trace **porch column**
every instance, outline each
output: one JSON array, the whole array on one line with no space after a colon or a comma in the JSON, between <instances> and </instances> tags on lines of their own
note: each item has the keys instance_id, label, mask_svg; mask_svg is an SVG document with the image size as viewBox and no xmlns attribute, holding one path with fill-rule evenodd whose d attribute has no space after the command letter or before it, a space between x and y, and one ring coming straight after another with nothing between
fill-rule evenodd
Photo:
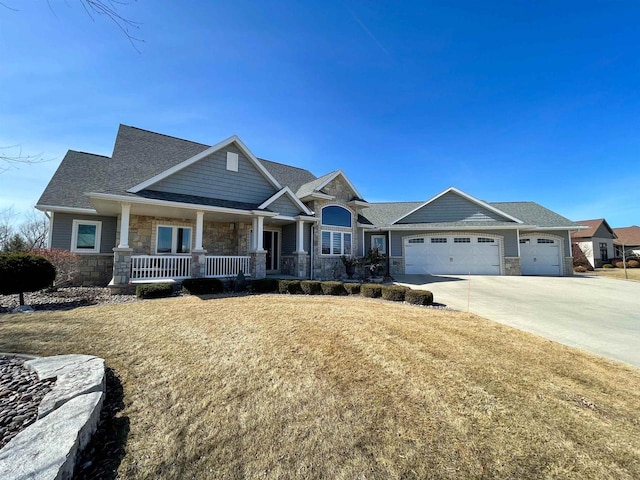
<instances>
[{"instance_id":1,"label":"porch column","mask_svg":"<svg viewBox=\"0 0 640 480\"><path fill-rule=\"evenodd\" d=\"M304 250L304 221L302 220L298 220L297 223L297 246L296 253L306 253Z\"/></svg>"},{"instance_id":2,"label":"porch column","mask_svg":"<svg viewBox=\"0 0 640 480\"><path fill-rule=\"evenodd\" d=\"M253 251L257 250L257 232L258 228L257 223L257 217L253 217L252 220L252 231L251 244L249 250Z\"/></svg>"},{"instance_id":3,"label":"porch column","mask_svg":"<svg viewBox=\"0 0 640 480\"><path fill-rule=\"evenodd\" d=\"M266 277L266 252L263 247L263 236L264 216L257 215L252 219L253 233L253 241L252 250L250 253L250 265L251 275L253 279L260 279Z\"/></svg>"},{"instance_id":4,"label":"porch column","mask_svg":"<svg viewBox=\"0 0 640 480\"><path fill-rule=\"evenodd\" d=\"M199 251L203 249L202 240L203 242L203 223L204 211L196 211L196 227L195 246L195 250Z\"/></svg>"},{"instance_id":5,"label":"porch column","mask_svg":"<svg viewBox=\"0 0 640 480\"><path fill-rule=\"evenodd\" d=\"M130 211L131 205L127 203L121 203L121 216L120 235L120 239L118 247L120 249L124 249L129 248L128 241L129 231L130 215Z\"/></svg>"},{"instance_id":6,"label":"porch column","mask_svg":"<svg viewBox=\"0 0 640 480\"><path fill-rule=\"evenodd\" d=\"M263 233L264 217L260 216L257 217L256 240L256 251L260 251L260 252L264 250L263 243Z\"/></svg>"}]
</instances>

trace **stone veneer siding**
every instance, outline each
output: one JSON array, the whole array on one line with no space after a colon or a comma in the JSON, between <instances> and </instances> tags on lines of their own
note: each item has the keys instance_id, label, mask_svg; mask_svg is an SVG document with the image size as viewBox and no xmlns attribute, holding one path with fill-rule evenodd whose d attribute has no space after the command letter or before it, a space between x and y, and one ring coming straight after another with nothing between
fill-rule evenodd
<instances>
[{"instance_id":1,"label":"stone veneer siding","mask_svg":"<svg viewBox=\"0 0 640 480\"><path fill-rule=\"evenodd\" d=\"M521 276L521 261L520 257L504 257L504 270L503 274L507 276Z\"/></svg>"},{"instance_id":2,"label":"stone veneer siding","mask_svg":"<svg viewBox=\"0 0 640 480\"><path fill-rule=\"evenodd\" d=\"M321 219L321 212L323 207L330 205L337 205L343 207L352 212L352 227L350 228L327 226L329 227L323 227L320 221L316 226L313 241L313 246L314 258L312 259L313 269L313 279L326 280L342 279L346 278L345 268L339 256L321 255L321 233L323 229L326 230L350 232L352 237L352 255L356 257L360 240L357 232L357 212L345 204L353 198L353 193L351 189L341 176L339 176L322 189L326 193L336 197L332 200L315 200L308 205L311 210L315 211L317 216Z\"/></svg>"},{"instance_id":3,"label":"stone veneer siding","mask_svg":"<svg viewBox=\"0 0 640 480\"><path fill-rule=\"evenodd\" d=\"M390 257L390 276L399 275L403 275L405 272L405 268L404 257Z\"/></svg>"},{"instance_id":4,"label":"stone veneer siding","mask_svg":"<svg viewBox=\"0 0 640 480\"><path fill-rule=\"evenodd\" d=\"M114 259L112 254L82 254L77 256L79 257L79 272L73 281L73 285L82 286L97 286L104 287L109 283L112 277Z\"/></svg>"},{"instance_id":5,"label":"stone veneer siding","mask_svg":"<svg viewBox=\"0 0 640 480\"><path fill-rule=\"evenodd\" d=\"M209 255L248 255L249 245L249 234L251 227L251 223L237 222L213 222L205 221L203 225L203 247ZM132 215L130 219L129 236L129 247L133 249L133 255L155 255L157 229L158 225L170 226L189 227L193 230L191 236L192 250L195 246L195 220L178 220L170 218L141 216ZM117 239L120 234L120 220L118 218Z\"/></svg>"},{"instance_id":6,"label":"stone veneer siding","mask_svg":"<svg viewBox=\"0 0 640 480\"><path fill-rule=\"evenodd\" d=\"M564 260L564 270L563 275L566 276L572 276L574 275L573 264L573 257L565 257Z\"/></svg>"}]
</instances>

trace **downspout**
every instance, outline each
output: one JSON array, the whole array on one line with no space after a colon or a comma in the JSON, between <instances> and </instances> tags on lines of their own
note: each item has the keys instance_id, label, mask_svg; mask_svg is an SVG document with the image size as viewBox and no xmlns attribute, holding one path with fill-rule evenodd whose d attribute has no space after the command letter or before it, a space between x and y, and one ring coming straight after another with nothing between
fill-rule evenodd
<instances>
[{"instance_id":1,"label":"downspout","mask_svg":"<svg viewBox=\"0 0 640 480\"><path fill-rule=\"evenodd\" d=\"M52 247L52 239L53 223L53 219L54 213L52 210L50 216L47 211L43 211L44 214L49 221L47 237L46 246L47 244L47 249L51 249Z\"/></svg>"},{"instance_id":2,"label":"downspout","mask_svg":"<svg viewBox=\"0 0 640 480\"><path fill-rule=\"evenodd\" d=\"M314 224L311 224L310 243L310 280L314 280L314 232L315 228Z\"/></svg>"},{"instance_id":3,"label":"downspout","mask_svg":"<svg viewBox=\"0 0 640 480\"><path fill-rule=\"evenodd\" d=\"M391 278L391 263L390 259L391 255L391 230L388 230L387 254L387 268L388 274Z\"/></svg>"}]
</instances>

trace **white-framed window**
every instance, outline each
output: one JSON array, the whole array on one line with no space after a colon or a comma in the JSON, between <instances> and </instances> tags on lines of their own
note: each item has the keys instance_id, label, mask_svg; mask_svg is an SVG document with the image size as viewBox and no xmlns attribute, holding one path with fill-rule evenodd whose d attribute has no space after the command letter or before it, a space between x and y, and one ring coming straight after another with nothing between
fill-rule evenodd
<instances>
[{"instance_id":1,"label":"white-framed window","mask_svg":"<svg viewBox=\"0 0 640 480\"><path fill-rule=\"evenodd\" d=\"M190 227L172 226L159 225L157 228L156 245L156 253L161 254L175 254L190 253L191 249L191 240L192 236Z\"/></svg>"},{"instance_id":2,"label":"white-framed window","mask_svg":"<svg viewBox=\"0 0 640 480\"><path fill-rule=\"evenodd\" d=\"M386 236L384 235L372 235L371 238L371 249L373 250L377 249L380 254L386 255L387 250L386 245Z\"/></svg>"},{"instance_id":3,"label":"white-framed window","mask_svg":"<svg viewBox=\"0 0 640 480\"><path fill-rule=\"evenodd\" d=\"M77 253L100 253L100 242L102 221L78 220L73 220L72 229L71 251Z\"/></svg>"},{"instance_id":4,"label":"white-framed window","mask_svg":"<svg viewBox=\"0 0 640 480\"><path fill-rule=\"evenodd\" d=\"M334 205L322 207L321 217L322 225L344 227L352 227L352 218L351 211L341 206Z\"/></svg>"},{"instance_id":5,"label":"white-framed window","mask_svg":"<svg viewBox=\"0 0 640 480\"><path fill-rule=\"evenodd\" d=\"M350 232L330 231L321 231L321 253L324 255L352 255L352 235Z\"/></svg>"}]
</instances>

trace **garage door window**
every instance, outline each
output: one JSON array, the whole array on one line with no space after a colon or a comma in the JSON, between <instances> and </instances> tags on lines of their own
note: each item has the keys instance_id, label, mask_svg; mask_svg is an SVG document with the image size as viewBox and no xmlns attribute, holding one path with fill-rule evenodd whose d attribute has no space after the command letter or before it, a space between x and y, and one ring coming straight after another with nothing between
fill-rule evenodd
<instances>
[{"instance_id":1,"label":"garage door window","mask_svg":"<svg viewBox=\"0 0 640 480\"><path fill-rule=\"evenodd\" d=\"M530 239L526 238L528 239L520 239L519 242L521 244L528 244L530 243Z\"/></svg>"},{"instance_id":2,"label":"garage door window","mask_svg":"<svg viewBox=\"0 0 640 480\"><path fill-rule=\"evenodd\" d=\"M454 243L470 243L470 238L466 237L455 237L454 239Z\"/></svg>"},{"instance_id":3,"label":"garage door window","mask_svg":"<svg viewBox=\"0 0 640 480\"><path fill-rule=\"evenodd\" d=\"M413 244L423 244L424 242L424 238L414 238L408 240L408 243Z\"/></svg>"},{"instance_id":4,"label":"garage door window","mask_svg":"<svg viewBox=\"0 0 640 480\"><path fill-rule=\"evenodd\" d=\"M537 241L538 244L551 244L555 243L555 241L550 239L540 238L538 238Z\"/></svg>"},{"instance_id":5,"label":"garage door window","mask_svg":"<svg viewBox=\"0 0 640 480\"><path fill-rule=\"evenodd\" d=\"M447 243L447 238L433 237L435 238L431 238L431 243L435 244L436 243Z\"/></svg>"},{"instance_id":6,"label":"garage door window","mask_svg":"<svg viewBox=\"0 0 640 480\"><path fill-rule=\"evenodd\" d=\"M477 242L480 243L495 243L495 241L493 238L479 237L478 236Z\"/></svg>"}]
</instances>

